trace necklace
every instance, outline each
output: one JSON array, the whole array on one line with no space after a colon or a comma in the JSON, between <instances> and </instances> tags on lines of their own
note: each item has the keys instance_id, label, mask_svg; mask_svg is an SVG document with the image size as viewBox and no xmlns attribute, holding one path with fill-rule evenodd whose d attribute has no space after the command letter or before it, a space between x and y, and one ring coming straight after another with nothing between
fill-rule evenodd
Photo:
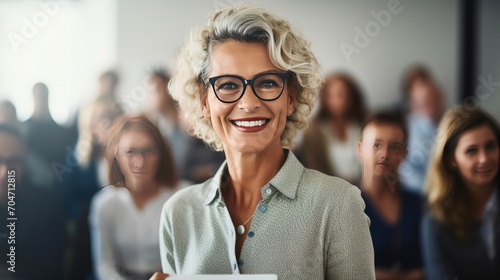
<instances>
[{"instance_id":1,"label":"necklace","mask_svg":"<svg viewBox=\"0 0 500 280\"><path fill-rule=\"evenodd\" d=\"M236 227L236 231L239 236L240 234L240 236L245 234L246 228L245 230L245 225L253 218L254 214L252 214L248 220L242 224L241 224Z\"/></svg>"},{"instance_id":2,"label":"necklace","mask_svg":"<svg viewBox=\"0 0 500 280\"><path fill-rule=\"evenodd\" d=\"M245 234L246 231L245 226L253 217L255 215L255 211L244 223L237 226L236 229L236 233L241 236ZM227 166L225 172L223 176L221 185L222 185L221 189L226 189L229 187L230 183L226 176L227 168Z\"/></svg>"}]
</instances>

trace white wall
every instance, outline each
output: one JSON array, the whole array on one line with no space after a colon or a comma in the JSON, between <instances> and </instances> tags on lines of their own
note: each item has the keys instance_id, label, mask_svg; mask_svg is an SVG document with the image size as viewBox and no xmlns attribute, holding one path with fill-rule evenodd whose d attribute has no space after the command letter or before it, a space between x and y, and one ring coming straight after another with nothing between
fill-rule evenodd
<instances>
[{"instance_id":1,"label":"white wall","mask_svg":"<svg viewBox=\"0 0 500 280\"><path fill-rule=\"evenodd\" d=\"M52 0L36 1L0 1L0 99L10 99L16 105L19 119L26 120L32 113L33 107L31 91L35 82L43 82L48 85L50 93L50 108L54 119L62 125L67 122L82 103L92 98L96 91L98 74L116 65L117 57L117 15L116 0L83 0L79 1L67 0Z\"/></svg>"},{"instance_id":2,"label":"white wall","mask_svg":"<svg viewBox=\"0 0 500 280\"><path fill-rule=\"evenodd\" d=\"M433 71L449 97L447 102L452 105L456 101L458 64L457 1L451 0L441 1L423 0L419 1L401 0L396 9L399 13L391 15L390 21L376 33L367 46L359 48L360 53L350 56L350 63L340 47L341 42L355 46L356 26L362 29L376 21L370 11L388 10L388 4L396 0L357 1L341 0L332 1L326 0L305 1L301 0L278 0L272 1L254 0L249 2L256 3L284 17L301 30L312 43L312 48L326 73L338 69L345 69L354 73L366 91L370 108L379 108L398 101L401 73L408 65L417 62L427 64ZM236 0L219 0L211 1L199 0L173 1L151 0L146 1L120 0L118 6L118 54L119 68L123 78L121 90L133 108L138 108L145 103L147 87L143 82L146 73L154 65L170 65L192 27L204 23L209 13L215 9L231 4L241 2Z\"/></svg>"}]
</instances>

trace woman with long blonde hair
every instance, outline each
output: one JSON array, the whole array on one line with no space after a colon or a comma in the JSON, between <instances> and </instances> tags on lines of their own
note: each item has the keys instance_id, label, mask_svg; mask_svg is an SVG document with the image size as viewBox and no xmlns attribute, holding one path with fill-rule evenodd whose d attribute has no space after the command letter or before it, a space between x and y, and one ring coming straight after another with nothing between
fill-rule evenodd
<instances>
[{"instance_id":1,"label":"woman with long blonde hair","mask_svg":"<svg viewBox=\"0 0 500 280\"><path fill-rule=\"evenodd\" d=\"M498 214L499 188L499 162L500 130L498 121L488 114L477 108L473 110L464 106L459 106L447 112L440 124L434 153L428 172L426 187L429 212L424 219L422 227L423 249L426 274L428 279L498 279L499 275L500 259L498 255L500 243L500 218Z\"/></svg>"}]
</instances>

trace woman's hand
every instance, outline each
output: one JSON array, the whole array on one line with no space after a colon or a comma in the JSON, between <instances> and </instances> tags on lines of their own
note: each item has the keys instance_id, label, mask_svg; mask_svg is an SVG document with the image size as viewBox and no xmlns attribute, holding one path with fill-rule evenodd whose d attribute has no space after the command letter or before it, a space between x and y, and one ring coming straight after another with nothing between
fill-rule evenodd
<instances>
[{"instance_id":1,"label":"woman's hand","mask_svg":"<svg viewBox=\"0 0 500 280\"><path fill-rule=\"evenodd\" d=\"M170 276L169 274L164 273L160 272L156 272L149 280L164 280Z\"/></svg>"}]
</instances>

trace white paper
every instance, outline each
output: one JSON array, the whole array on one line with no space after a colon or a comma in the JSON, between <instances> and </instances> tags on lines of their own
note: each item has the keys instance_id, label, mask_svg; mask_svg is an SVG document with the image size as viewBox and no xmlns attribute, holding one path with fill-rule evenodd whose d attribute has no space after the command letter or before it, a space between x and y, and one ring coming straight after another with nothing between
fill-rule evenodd
<instances>
[{"instance_id":1,"label":"white paper","mask_svg":"<svg viewBox=\"0 0 500 280\"><path fill-rule=\"evenodd\" d=\"M223 280L278 280L278 279L277 275L269 275L271 274L261 275L253 274L239 275L235 274L233 275L229 274L231 275L174 275L167 278L165 279L168 280Z\"/></svg>"}]
</instances>

